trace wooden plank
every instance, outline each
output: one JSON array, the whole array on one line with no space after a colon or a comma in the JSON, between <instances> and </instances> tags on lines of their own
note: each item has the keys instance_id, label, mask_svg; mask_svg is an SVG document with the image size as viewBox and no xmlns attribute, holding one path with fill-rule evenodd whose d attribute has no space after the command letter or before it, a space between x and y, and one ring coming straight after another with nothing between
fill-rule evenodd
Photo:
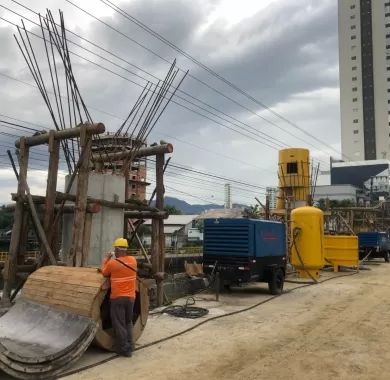
<instances>
[{"instance_id":1,"label":"wooden plank","mask_svg":"<svg viewBox=\"0 0 390 380\"><path fill-rule=\"evenodd\" d=\"M104 278L103 275L96 273L97 274L85 273L76 273L72 274L71 272L61 272L59 269L55 274L55 276L60 276L64 277L69 276L75 279L79 278L83 280L88 279L88 280L103 281ZM53 273L49 272L38 272L43 275L49 275L49 276Z\"/></svg>"},{"instance_id":2,"label":"wooden plank","mask_svg":"<svg viewBox=\"0 0 390 380\"><path fill-rule=\"evenodd\" d=\"M66 276L71 277L75 279L79 278L81 280L85 280L85 279L93 281L103 281L104 279L103 275L95 270L95 273L81 272L77 273L77 272L73 273L71 272L61 271L61 268L54 273L55 276L59 276L66 277ZM39 274L52 276L53 272L40 271ZM35 273L32 275L35 276Z\"/></svg>"},{"instance_id":3,"label":"wooden plank","mask_svg":"<svg viewBox=\"0 0 390 380\"><path fill-rule=\"evenodd\" d=\"M37 297L41 299L47 299L47 302L57 301L76 306L82 308L86 307L90 309L96 296L88 294L87 298L85 294L65 294L58 292L54 290L32 289L28 288L30 289L26 289L21 293L26 297L32 298Z\"/></svg>"},{"instance_id":4,"label":"wooden plank","mask_svg":"<svg viewBox=\"0 0 390 380\"><path fill-rule=\"evenodd\" d=\"M47 289L49 288L41 289L34 289L30 287L23 291L24 295L28 294L46 298L50 300L57 300L71 303L78 304L90 307L96 297L94 294L79 293L75 292L76 293L63 292L57 289Z\"/></svg>"},{"instance_id":5,"label":"wooden plank","mask_svg":"<svg viewBox=\"0 0 390 380\"><path fill-rule=\"evenodd\" d=\"M84 227L84 231L82 249L82 267L88 265L89 252L90 248L91 231L92 227L92 214L90 213L86 213L85 218Z\"/></svg>"},{"instance_id":6,"label":"wooden plank","mask_svg":"<svg viewBox=\"0 0 390 380\"><path fill-rule=\"evenodd\" d=\"M156 157L156 207L160 210L164 210L164 195L165 191L164 186L164 160L165 162L164 154L157 154ZM158 233L157 237L158 241L157 253L158 257L158 272L165 272L165 244L164 223L163 219L158 219L156 225L157 230L158 228ZM158 306L162 305L164 301L163 290L163 286L162 281L157 281L157 302Z\"/></svg>"},{"instance_id":7,"label":"wooden plank","mask_svg":"<svg viewBox=\"0 0 390 380\"><path fill-rule=\"evenodd\" d=\"M75 268L76 267L58 266L47 266L42 268L41 269L40 267L39 272L48 272L56 274L60 272L65 272L77 275L77 273L89 273L97 275L99 275L96 270L96 268L85 267L81 267Z\"/></svg>"},{"instance_id":8,"label":"wooden plank","mask_svg":"<svg viewBox=\"0 0 390 380\"><path fill-rule=\"evenodd\" d=\"M55 233L55 229L53 230L54 213L56 198L57 181L58 173L59 160L60 148L60 141L54 139L54 132L52 129L49 133L49 152L50 154L49 159L48 174L46 190L45 205L45 209L43 221L43 228L48 239L49 245L52 243ZM41 257L39 262L44 264L47 253L44 245L42 245L41 252ZM51 249L55 252L53 247L51 244Z\"/></svg>"},{"instance_id":9,"label":"wooden plank","mask_svg":"<svg viewBox=\"0 0 390 380\"><path fill-rule=\"evenodd\" d=\"M99 288L82 286L76 286L69 284L64 284L59 290L58 288L58 284L56 283L43 281L41 280L37 280L25 285L30 289L58 289L58 291L70 293L76 293L93 294L95 295L99 293Z\"/></svg>"},{"instance_id":10,"label":"wooden plank","mask_svg":"<svg viewBox=\"0 0 390 380\"><path fill-rule=\"evenodd\" d=\"M54 279L50 276L42 275L38 275L34 278L37 278L44 281L50 281L54 283L61 284L65 282L68 284L79 285L80 285L80 283L79 279L66 278L62 278L58 277L57 279ZM100 286L104 283L103 282L91 281L85 280L85 282L83 282L83 286L95 287Z\"/></svg>"},{"instance_id":11,"label":"wooden plank","mask_svg":"<svg viewBox=\"0 0 390 380\"><path fill-rule=\"evenodd\" d=\"M75 266L80 268L83 264L83 241L87 200L88 187L89 169L89 160L92 143L91 137L87 135L86 128L86 123L81 127L80 138L80 143L82 154L86 157L81 164L79 169L77 181L77 190L75 206L75 211L72 232L73 238L71 251L72 255L75 259Z\"/></svg>"},{"instance_id":12,"label":"wooden plank","mask_svg":"<svg viewBox=\"0 0 390 380\"><path fill-rule=\"evenodd\" d=\"M45 304L51 306L56 307L62 310L66 311L85 316L89 316L90 314L90 307L78 307L77 305L73 304L59 300L50 300L44 297L42 297L35 295L29 296L27 293L26 296L23 292L23 297L36 302Z\"/></svg>"},{"instance_id":13,"label":"wooden plank","mask_svg":"<svg viewBox=\"0 0 390 380\"><path fill-rule=\"evenodd\" d=\"M68 283L72 282L72 284L83 285L84 287L86 283L90 284L94 284L94 286L99 287L105 282L105 281L104 277L98 278L92 278L88 275L81 276L81 275L72 277L74 276L67 274L60 274L60 273L55 277L52 276L48 274L41 273L37 273L36 275L35 273L33 278L42 279L42 278L48 281L57 282Z\"/></svg>"},{"instance_id":14,"label":"wooden plank","mask_svg":"<svg viewBox=\"0 0 390 380\"><path fill-rule=\"evenodd\" d=\"M17 260L21 235L23 221L24 207L22 198L25 196L25 184L27 176L29 153L29 149L26 143L26 137L20 137L19 164L19 177L17 194L19 199L16 203L14 215L14 220L9 249L9 253L7 265L6 264L3 272L4 284L4 288L1 303L4 305L8 305L10 301L10 294L15 282Z\"/></svg>"}]
</instances>

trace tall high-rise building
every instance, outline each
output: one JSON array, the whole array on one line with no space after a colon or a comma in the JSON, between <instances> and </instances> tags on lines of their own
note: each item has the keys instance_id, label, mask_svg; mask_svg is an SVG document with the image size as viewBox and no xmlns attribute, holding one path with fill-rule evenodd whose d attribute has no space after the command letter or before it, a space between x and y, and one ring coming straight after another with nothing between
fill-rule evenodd
<instances>
[{"instance_id":1,"label":"tall high-rise building","mask_svg":"<svg viewBox=\"0 0 390 380\"><path fill-rule=\"evenodd\" d=\"M389 115L390 105L390 0L338 0L339 22L339 53L341 120L342 152L344 161L354 161L384 159L390 159Z\"/></svg>"},{"instance_id":2,"label":"tall high-rise building","mask_svg":"<svg viewBox=\"0 0 390 380\"><path fill-rule=\"evenodd\" d=\"M232 207L231 189L231 185L228 183L224 185L225 195L224 208L227 209L231 209Z\"/></svg>"},{"instance_id":3,"label":"tall high-rise building","mask_svg":"<svg viewBox=\"0 0 390 380\"><path fill-rule=\"evenodd\" d=\"M269 198L269 206L271 210L276 209L277 204L277 200L278 188L276 187L266 187L266 194Z\"/></svg>"}]
</instances>

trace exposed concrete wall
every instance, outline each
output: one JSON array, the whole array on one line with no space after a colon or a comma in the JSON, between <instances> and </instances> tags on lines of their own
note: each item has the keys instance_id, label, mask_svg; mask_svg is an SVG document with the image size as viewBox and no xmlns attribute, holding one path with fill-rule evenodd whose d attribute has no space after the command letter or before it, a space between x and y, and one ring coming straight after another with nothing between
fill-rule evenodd
<instances>
[{"instance_id":1,"label":"exposed concrete wall","mask_svg":"<svg viewBox=\"0 0 390 380\"><path fill-rule=\"evenodd\" d=\"M106 207L102 207L101 211L97 214L93 214L92 221L90 248L88 258L88 265L100 265L103 257L106 252L112 251L112 244L115 239L123 235L124 221L123 209L113 209ZM119 175L109 174L91 173L89 177L88 195L95 198L112 201L125 202L125 178ZM64 215L63 222L63 235L62 252L65 262L69 257L72 240L72 235L73 215ZM75 187L74 185L70 193L75 194Z\"/></svg>"}]
</instances>

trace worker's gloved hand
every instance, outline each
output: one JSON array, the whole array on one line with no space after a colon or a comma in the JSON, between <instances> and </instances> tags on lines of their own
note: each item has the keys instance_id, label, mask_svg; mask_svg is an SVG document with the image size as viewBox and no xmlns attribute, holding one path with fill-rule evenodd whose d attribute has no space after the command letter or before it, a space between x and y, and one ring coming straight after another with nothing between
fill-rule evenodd
<instances>
[{"instance_id":1,"label":"worker's gloved hand","mask_svg":"<svg viewBox=\"0 0 390 380\"><path fill-rule=\"evenodd\" d=\"M100 273L102 272L100 268L97 268L97 272Z\"/></svg>"}]
</instances>

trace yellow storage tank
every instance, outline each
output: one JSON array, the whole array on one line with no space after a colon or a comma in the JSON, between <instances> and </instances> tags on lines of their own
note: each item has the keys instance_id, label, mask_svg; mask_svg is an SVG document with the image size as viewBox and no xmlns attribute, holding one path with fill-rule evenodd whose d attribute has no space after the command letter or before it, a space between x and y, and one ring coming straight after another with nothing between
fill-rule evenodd
<instances>
[{"instance_id":1,"label":"yellow storage tank","mask_svg":"<svg viewBox=\"0 0 390 380\"><path fill-rule=\"evenodd\" d=\"M287 148L279 151L278 177L279 179L279 191L277 209L285 209L285 200L287 196L291 197L293 208L307 205L307 200L310 193L310 167L309 150L302 148Z\"/></svg>"},{"instance_id":2,"label":"yellow storage tank","mask_svg":"<svg viewBox=\"0 0 390 380\"><path fill-rule=\"evenodd\" d=\"M339 266L354 267L359 267L359 255L358 236L331 235L324 235L324 257L327 264L333 265L335 272L338 272Z\"/></svg>"},{"instance_id":3,"label":"yellow storage tank","mask_svg":"<svg viewBox=\"0 0 390 380\"><path fill-rule=\"evenodd\" d=\"M291 213L291 241L293 242L291 252L291 264L297 269L299 277L308 278L319 278L319 271L324 265L324 246L323 242L324 232L323 228L324 224L323 212L318 208L306 206L294 209Z\"/></svg>"}]
</instances>

